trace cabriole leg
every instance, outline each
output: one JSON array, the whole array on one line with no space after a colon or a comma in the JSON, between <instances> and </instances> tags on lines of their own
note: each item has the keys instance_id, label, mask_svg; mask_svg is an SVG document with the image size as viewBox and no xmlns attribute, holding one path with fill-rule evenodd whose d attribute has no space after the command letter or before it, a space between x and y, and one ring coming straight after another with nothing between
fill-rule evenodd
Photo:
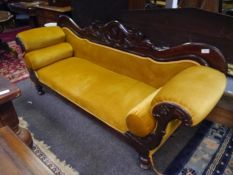
<instances>
[{"instance_id":1,"label":"cabriole leg","mask_svg":"<svg viewBox=\"0 0 233 175\"><path fill-rule=\"evenodd\" d=\"M29 71L30 78L35 85L35 87L37 91L37 92L39 95L43 95L45 93L43 89L43 87L39 81L35 73L32 69L27 70Z\"/></svg>"},{"instance_id":2,"label":"cabriole leg","mask_svg":"<svg viewBox=\"0 0 233 175\"><path fill-rule=\"evenodd\" d=\"M140 168L147 170L151 168L151 163L150 159L148 155L143 155L139 154L139 158Z\"/></svg>"},{"instance_id":3,"label":"cabriole leg","mask_svg":"<svg viewBox=\"0 0 233 175\"><path fill-rule=\"evenodd\" d=\"M37 91L37 92L39 95L43 95L45 93L42 86L40 84L36 84L35 87Z\"/></svg>"}]
</instances>

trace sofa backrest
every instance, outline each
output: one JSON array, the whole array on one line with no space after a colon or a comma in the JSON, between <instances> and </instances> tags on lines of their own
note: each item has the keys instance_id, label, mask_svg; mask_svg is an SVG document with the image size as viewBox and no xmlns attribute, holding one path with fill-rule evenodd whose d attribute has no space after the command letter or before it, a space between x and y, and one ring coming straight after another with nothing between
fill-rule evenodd
<instances>
[{"instance_id":1,"label":"sofa backrest","mask_svg":"<svg viewBox=\"0 0 233 175\"><path fill-rule=\"evenodd\" d=\"M73 47L75 56L86 59L94 63L104 67L118 73L123 74L130 77L146 83L156 88L159 88L175 75L181 71L189 67L194 66L199 64L195 62L187 60L183 61L163 62L159 62L155 61L150 58L140 56L119 50L106 46L92 42L86 39L81 38L76 35L70 30L67 28L63 28L66 35L66 41L70 43Z\"/></svg>"}]
</instances>

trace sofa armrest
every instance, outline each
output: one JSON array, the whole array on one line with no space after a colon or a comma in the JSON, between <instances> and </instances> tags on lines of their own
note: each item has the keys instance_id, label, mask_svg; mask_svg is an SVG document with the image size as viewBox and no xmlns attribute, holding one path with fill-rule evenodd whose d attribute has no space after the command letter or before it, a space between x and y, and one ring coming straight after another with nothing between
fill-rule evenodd
<instances>
[{"instance_id":1,"label":"sofa armrest","mask_svg":"<svg viewBox=\"0 0 233 175\"><path fill-rule=\"evenodd\" d=\"M147 136L149 134L153 131L156 126L156 122L152 115L151 107L151 103L152 101L160 90L162 88L158 89L147 97L133 108L129 111L126 118L126 122L129 133L130 132L136 136L143 137Z\"/></svg>"},{"instance_id":2,"label":"sofa armrest","mask_svg":"<svg viewBox=\"0 0 233 175\"><path fill-rule=\"evenodd\" d=\"M226 84L226 78L224 74L211 68L202 66L195 66L184 70L174 77L168 82L153 96L147 98L133 109L129 113L126 121L129 131L126 135L138 148L142 155L151 150L156 150L161 143L165 141L169 136L179 125L181 123L187 126L192 126L197 124L203 120L214 107L222 95ZM147 126L154 126L154 128L149 127L145 132L139 132L129 124L133 125L133 114L135 118L144 119L138 121L138 127L142 127L146 121L152 122ZM139 125L140 121L143 125ZM149 98L153 97L153 99Z\"/></svg>"},{"instance_id":3,"label":"sofa armrest","mask_svg":"<svg viewBox=\"0 0 233 175\"><path fill-rule=\"evenodd\" d=\"M224 74L214 69L208 67L200 66L196 66L186 69L178 74L169 81L163 87L153 100L152 102L153 114L156 115L155 113L157 106L164 103L168 103L177 107L186 112L191 118L192 126L197 124L203 120L215 106L221 97L224 91L226 84L226 78Z\"/></svg>"},{"instance_id":4,"label":"sofa armrest","mask_svg":"<svg viewBox=\"0 0 233 175\"><path fill-rule=\"evenodd\" d=\"M224 74L214 69L202 66L195 66L186 69L178 74L174 77L161 88L156 91L150 95L128 112L126 119L126 122L129 132L139 137L146 137L156 129L161 128L161 132L165 132L167 125L171 120L178 119L182 121L185 125L192 126L197 124L203 120L213 108L216 104L220 98L224 91L226 84L226 78Z\"/></svg>"}]
</instances>

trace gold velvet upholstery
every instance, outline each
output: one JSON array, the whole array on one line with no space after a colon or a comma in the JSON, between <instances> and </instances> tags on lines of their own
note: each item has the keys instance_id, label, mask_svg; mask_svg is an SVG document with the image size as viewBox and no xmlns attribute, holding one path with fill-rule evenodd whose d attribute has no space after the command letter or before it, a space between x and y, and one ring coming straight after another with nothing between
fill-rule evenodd
<instances>
[{"instance_id":1,"label":"gold velvet upholstery","mask_svg":"<svg viewBox=\"0 0 233 175\"><path fill-rule=\"evenodd\" d=\"M156 89L144 83L125 76L119 74L107 69L92 63L90 61L80 58L75 57L71 57L60 61L53 64L45 67L37 71L37 74L41 82L42 82L62 95L100 119L102 121L106 123L122 133L126 132L128 130L126 124L126 119L128 111L156 90Z\"/></svg>"},{"instance_id":2,"label":"gold velvet upholstery","mask_svg":"<svg viewBox=\"0 0 233 175\"><path fill-rule=\"evenodd\" d=\"M196 62L184 60L185 61L158 62L146 57L139 56L88 41L77 36L67 28L51 27L34 29L20 33L18 37L26 49L25 60L29 69L35 70L38 80L71 101L90 113L114 129L122 133L130 132L137 136L142 137L146 136L156 129L158 123L152 115L152 110L158 103L167 102L177 105L192 117L193 126L204 119L213 108L221 96L224 90L226 82L225 76L220 72L211 68L201 66ZM169 123L162 141L163 144L180 124L180 120L174 120ZM160 145L156 148L150 151L154 152L157 150Z\"/></svg>"},{"instance_id":3,"label":"gold velvet upholstery","mask_svg":"<svg viewBox=\"0 0 233 175\"><path fill-rule=\"evenodd\" d=\"M69 29L63 28L65 33L67 42L71 43L74 49L74 55L78 57L87 59L92 62L106 68L121 74L125 75L143 82L152 86L156 88L160 88L162 86L175 75L181 71L189 67L193 66L198 65L198 63L191 61L186 60L182 61L164 62L157 62L149 58L136 55L132 54L112 48L106 46L91 42L89 40L80 38L73 33ZM157 76L161 74L163 76Z\"/></svg>"},{"instance_id":4,"label":"gold velvet upholstery","mask_svg":"<svg viewBox=\"0 0 233 175\"><path fill-rule=\"evenodd\" d=\"M73 50L72 46L68 43L67 42L63 42L55 45L49 46L45 48L35 50L25 54L25 61L28 67L34 70L36 70L53 63L62 59L67 58L73 56Z\"/></svg>"},{"instance_id":5,"label":"gold velvet upholstery","mask_svg":"<svg viewBox=\"0 0 233 175\"><path fill-rule=\"evenodd\" d=\"M152 116L152 109L157 105L161 103L166 102L174 104L179 106L185 111L192 117L192 124L195 125L201 122L208 114L216 104L220 98L224 89L226 85L226 80L225 75L211 68L206 67L202 66L193 66L182 71L176 75L161 88L153 94L152 94L145 99L132 110L129 112L127 119L127 125L129 130L134 134L142 137L147 135L154 129L155 123Z\"/></svg>"},{"instance_id":6,"label":"gold velvet upholstery","mask_svg":"<svg viewBox=\"0 0 233 175\"><path fill-rule=\"evenodd\" d=\"M216 104L224 91L226 84L226 79L225 75L211 68L202 66L196 66L186 69L177 75L173 77L174 78L165 84L161 90L154 99L152 103L152 108L159 103L164 102L168 102L173 103L182 107L185 111L189 113L192 118L193 125L200 123L208 114Z\"/></svg>"},{"instance_id":7,"label":"gold velvet upholstery","mask_svg":"<svg viewBox=\"0 0 233 175\"><path fill-rule=\"evenodd\" d=\"M142 137L147 135L153 131L156 125L156 122L153 117L151 111L151 103L155 96L157 95L161 88L160 88L148 96L138 104L132 109L131 109L127 115L126 121L127 125L129 131L134 134Z\"/></svg>"},{"instance_id":8,"label":"gold velvet upholstery","mask_svg":"<svg viewBox=\"0 0 233 175\"><path fill-rule=\"evenodd\" d=\"M50 28L40 27L42 28L37 28L22 32L17 35L23 43L24 48L27 52L32 50L39 49L56 44L60 43L65 41L65 34L61 28L59 27L48 27Z\"/></svg>"}]
</instances>

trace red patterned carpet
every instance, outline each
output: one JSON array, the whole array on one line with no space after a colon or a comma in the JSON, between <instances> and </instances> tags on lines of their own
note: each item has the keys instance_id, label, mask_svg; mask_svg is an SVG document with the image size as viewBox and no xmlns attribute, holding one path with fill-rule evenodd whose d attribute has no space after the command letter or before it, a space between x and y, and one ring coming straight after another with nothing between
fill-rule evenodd
<instances>
[{"instance_id":1,"label":"red patterned carpet","mask_svg":"<svg viewBox=\"0 0 233 175\"><path fill-rule=\"evenodd\" d=\"M15 55L11 53L2 55L0 57L0 75L5 77L14 83L27 78L29 77L29 75L24 62L23 59L23 54L20 47L17 45L15 41L11 41L9 42L8 43L9 47L13 50L17 52L18 56L15 56Z\"/></svg>"},{"instance_id":2,"label":"red patterned carpet","mask_svg":"<svg viewBox=\"0 0 233 175\"><path fill-rule=\"evenodd\" d=\"M0 33L0 38L2 41L9 42L15 40L16 35L20 32L26 30L30 29L32 27L28 26L26 26L17 28L12 29L8 29L5 33L5 31L2 33Z\"/></svg>"}]
</instances>

